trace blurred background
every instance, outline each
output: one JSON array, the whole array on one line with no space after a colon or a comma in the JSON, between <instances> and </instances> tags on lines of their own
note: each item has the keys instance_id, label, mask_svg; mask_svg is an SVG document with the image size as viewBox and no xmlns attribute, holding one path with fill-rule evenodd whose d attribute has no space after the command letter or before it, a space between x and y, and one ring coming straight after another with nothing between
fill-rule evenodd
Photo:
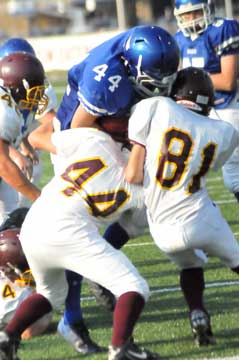
<instances>
[{"instance_id":1,"label":"blurred background","mask_svg":"<svg viewBox=\"0 0 239 360\"><path fill-rule=\"evenodd\" d=\"M66 0L1 0L0 9L0 33L2 38L19 35L23 37L40 36L45 36L59 34L73 34L86 32L120 28L122 29L141 24L150 24L152 23L167 26L171 31L175 31L175 22L173 16L173 1L169 0ZM219 15L230 17L234 17L239 16L239 11L238 0L215 0L215 6Z\"/></svg>"},{"instance_id":2,"label":"blurred background","mask_svg":"<svg viewBox=\"0 0 239 360\"><path fill-rule=\"evenodd\" d=\"M80 61L91 48L113 36L119 32L136 25L151 24L162 26L171 33L175 32L177 28L173 13L174 0L0 0L0 42L10 37L23 37L28 39L34 47L37 55L43 63L47 71L54 70L67 70L74 64ZM230 17L239 18L239 11L238 0L214 0L217 15Z\"/></svg>"}]
</instances>

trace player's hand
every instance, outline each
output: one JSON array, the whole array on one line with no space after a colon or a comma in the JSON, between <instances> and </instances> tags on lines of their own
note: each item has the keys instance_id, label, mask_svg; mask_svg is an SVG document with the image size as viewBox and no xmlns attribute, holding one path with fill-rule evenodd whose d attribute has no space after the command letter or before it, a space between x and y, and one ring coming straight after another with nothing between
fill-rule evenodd
<instances>
[{"instance_id":1,"label":"player's hand","mask_svg":"<svg viewBox=\"0 0 239 360\"><path fill-rule=\"evenodd\" d=\"M29 180L32 178L33 168L33 163L32 159L27 156L22 155L19 151L18 153L14 154L14 158L12 158L12 159L24 174Z\"/></svg>"},{"instance_id":2,"label":"player's hand","mask_svg":"<svg viewBox=\"0 0 239 360\"><path fill-rule=\"evenodd\" d=\"M33 165L37 165L39 162L39 157L38 152L33 149L26 154L24 154L25 156L26 157L31 160Z\"/></svg>"}]
</instances>

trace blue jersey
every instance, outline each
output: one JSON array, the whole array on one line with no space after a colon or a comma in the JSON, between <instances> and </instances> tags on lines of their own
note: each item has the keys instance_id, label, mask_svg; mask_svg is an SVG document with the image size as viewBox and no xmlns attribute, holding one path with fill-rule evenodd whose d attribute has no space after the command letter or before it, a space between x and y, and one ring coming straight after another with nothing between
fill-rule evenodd
<instances>
[{"instance_id":1,"label":"blue jersey","mask_svg":"<svg viewBox=\"0 0 239 360\"><path fill-rule=\"evenodd\" d=\"M69 128L74 114L79 104L82 104L86 111L96 116L111 116L115 115L119 116L128 113L132 105L136 102L137 94L132 83L129 79L126 67L122 58L123 46L129 37L132 30L129 30L118 35L96 47L88 54L84 60L70 69L68 73L68 86L57 113L57 117L60 121L62 130Z\"/></svg>"},{"instance_id":2,"label":"blue jersey","mask_svg":"<svg viewBox=\"0 0 239 360\"><path fill-rule=\"evenodd\" d=\"M175 34L175 38L179 46L183 68L191 66L202 68L210 74L219 73L221 72L221 68L220 61L222 56L234 54L239 54L239 24L236 20L220 18L215 18L213 23L208 26L208 28L195 39L191 39L191 36L185 36L180 30ZM227 107L227 106L235 96L236 90L232 91L216 91L215 102L215 108L218 109Z\"/></svg>"}]
</instances>

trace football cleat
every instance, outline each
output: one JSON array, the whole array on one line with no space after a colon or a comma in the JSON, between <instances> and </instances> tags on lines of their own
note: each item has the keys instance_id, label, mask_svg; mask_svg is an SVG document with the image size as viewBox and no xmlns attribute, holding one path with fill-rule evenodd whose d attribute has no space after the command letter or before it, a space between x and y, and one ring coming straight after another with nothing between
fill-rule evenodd
<instances>
[{"instance_id":1,"label":"football cleat","mask_svg":"<svg viewBox=\"0 0 239 360\"><path fill-rule=\"evenodd\" d=\"M91 291L99 304L103 306L108 310L112 312L114 311L116 300L115 296L107 289L100 285L88 279L85 279Z\"/></svg>"},{"instance_id":2,"label":"football cleat","mask_svg":"<svg viewBox=\"0 0 239 360\"><path fill-rule=\"evenodd\" d=\"M10 338L8 334L3 331L1 331L0 334L0 360L20 360L20 359L17 355L17 351L19 344L19 340L13 339Z\"/></svg>"},{"instance_id":3,"label":"football cleat","mask_svg":"<svg viewBox=\"0 0 239 360\"><path fill-rule=\"evenodd\" d=\"M58 324L57 330L60 335L63 336L66 341L73 345L74 349L79 353L84 354L84 355L97 353L102 352L105 350L102 348L94 342L92 340L90 337L89 331L83 321L79 323L70 326L70 325L66 324L63 317L62 317L59 323Z\"/></svg>"},{"instance_id":4,"label":"football cleat","mask_svg":"<svg viewBox=\"0 0 239 360\"><path fill-rule=\"evenodd\" d=\"M190 322L194 338L195 344L198 346L203 346L212 345L216 343L215 339L213 335L210 322L210 318L208 314L202 310L198 309L191 311L190 318Z\"/></svg>"},{"instance_id":5,"label":"football cleat","mask_svg":"<svg viewBox=\"0 0 239 360\"><path fill-rule=\"evenodd\" d=\"M159 354L150 352L149 350L139 348L134 342L130 341L129 340L126 344L121 347L115 347L111 345L109 346L108 359L109 360L160 360L161 358Z\"/></svg>"}]
</instances>

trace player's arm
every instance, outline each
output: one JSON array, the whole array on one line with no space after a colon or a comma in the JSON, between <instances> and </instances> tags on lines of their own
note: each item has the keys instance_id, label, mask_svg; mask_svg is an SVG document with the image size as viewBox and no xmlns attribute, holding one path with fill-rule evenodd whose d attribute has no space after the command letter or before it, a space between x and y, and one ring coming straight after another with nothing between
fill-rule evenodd
<instances>
[{"instance_id":1,"label":"player's arm","mask_svg":"<svg viewBox=\"0 0 239 360\"><path fill-rule=\"evenodd\" d=\"M44 124L44 123L49 121L53 121L53 119L56 115L56 111L53 109L50 110L43 115L37 118L37 120L40 124Z\"/></svg>"},{"instance_id":2,"label":"player's arm","mask_svg":"<svg viewBox=\"0 0 239 360\"><path fill-rule=\"evenodd\" d=\"M34 185L29 181L19 168L12 160L9 155L9 144L4 140L0 138L0 176L6 183L17 191L21 193L32 201L34 201L40 194L40 190Z\"/></svg>"},{"instance_id":3,"label":"player's arm","mask_svg":"<svg viewBox=\"0 0 239 360\"><path fill-rule=\"evenodd\" d=\"M34 165L37 165L39 162L39 158L38 154L31 145L28 140L28 136L27 136L23 138L21 144L20 143L21 151L25 157L29 159Z\"/></svg>"},{"instance_id":4,"label":"player's arm","mask_svg":"<svg viewBox=\"0 0 239 360\"><path fill-rule=\"evenodd\" d=\"M43 150L56 154L56 149L54 145L52 144L51 140L51 136L54 130L53 127L53 120L54 116L50 115L50 113L48 117L46 113L44 121L41 125L31 132L29 136L28 135L28 140L31 145L34 149Z\"/></svg>"},{"instance_id":5,"label":"player's arm","mask_svg":"<svg viewBox=\"0 0 239 360\"><path fill-rule=\"evenodd\" d=\"M239 76L238 69L238 58L239 58L238 54L233 54L231 55L226 55L221 57L221 72L219 73L214 74L210 74L213 84L216 90L227 91L235 90L235 89L237 85L237 77Z\"/></svg>"},{"instance_id":6,"label":"player's arm","mask_svg":"<svg viewBox=\"0 0 239 360\"><path fill-rule=\"evenodd\" d=\"M98 127L96 123L96 120L99 118L87 112L81 104L80 104L74 114L71 124L71 128L88 127Z\"/></svg>"},{"instance_id":7,"label":"player's arm","mask_svg":"<svg viewBox=\"0 0 239 360\"><path fill-rule=\"evenodd\" d=\"M139 144L134 144L129 157L128 163L125 169L125 177L128 182L136 184L140 184L143 182L144 172L144 164L146 151L144 146Z\"/></svg>"}]
</instances>

